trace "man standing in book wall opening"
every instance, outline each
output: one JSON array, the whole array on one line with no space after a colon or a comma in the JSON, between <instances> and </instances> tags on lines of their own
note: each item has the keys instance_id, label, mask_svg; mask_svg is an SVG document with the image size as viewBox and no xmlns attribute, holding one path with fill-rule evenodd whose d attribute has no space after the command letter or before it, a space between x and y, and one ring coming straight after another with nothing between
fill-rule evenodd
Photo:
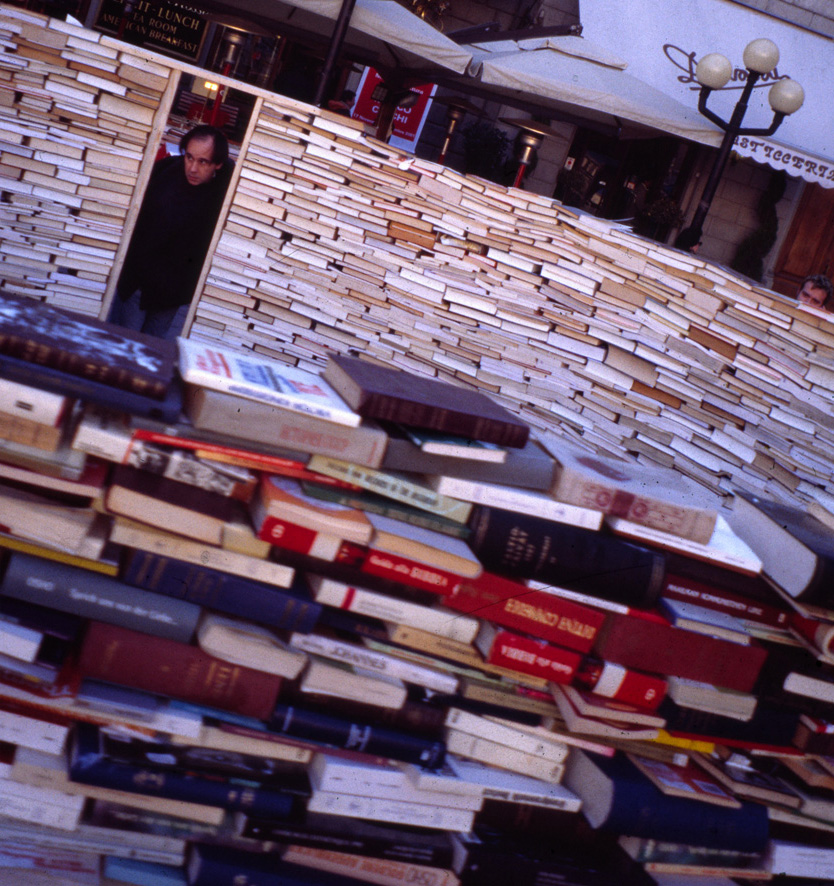
<instances>
[{"instance_id":1,"label":"man standing in book wall opening","mask_svg":"<svg viewBox=\"0 0 834 886\"><path fill-rule=\"evenodd\" d=\"M797 294L797 298L800 304L830 312L834 309L832 302L832 282L826 275L813 275L805 278Z\"/></svg>"},{"instance_id":2,"label":"man standing in book wall opening","mask_svg":"<svg viewBox=\"0 0 834 886\"><path fill-rule=\"evenodd\" d=\"M179 156L163 157L154 165L127 253L109 318L112 323L167 339L174 339L181 332L229 182L233 165L229 159L228 141L220 129L207 125L197 125L181 138Z\"/></svg>"}]
</instances>

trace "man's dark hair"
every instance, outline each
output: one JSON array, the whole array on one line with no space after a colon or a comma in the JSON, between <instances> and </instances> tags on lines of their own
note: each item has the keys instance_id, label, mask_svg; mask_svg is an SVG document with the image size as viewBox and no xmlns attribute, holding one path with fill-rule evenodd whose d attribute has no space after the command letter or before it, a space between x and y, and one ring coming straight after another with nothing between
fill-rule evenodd
<instances>
[{"instance_id":1,"label":"man's dark hair","mask_svg":"<svg viewBox=\"0 0 834 886\"><path fill-rule=\"evenodd\" d=\"M181 154L185 153L191 141L196 138L198 139L211 138L213 142L212 162L216 164L225 164L229 156L229 149L227 137L216 127L206 124L201 124L196 126L183 135L179 144L179 149Z\"/></svg>"},{"instance_id":2,"label":"man's dark hair","mask_svg":"<svg viewBox=\"0 0 834 886\"><path fill-rule=\"evenodd\" d=\"M823 304L824 307L830 307L829 303L834 292L834 285L826 275L819 274L807 276L800 285L800 291L806 284L810 284L813 288L817 288L824 291L826 294Z\"/></svg>"}]
</instances>

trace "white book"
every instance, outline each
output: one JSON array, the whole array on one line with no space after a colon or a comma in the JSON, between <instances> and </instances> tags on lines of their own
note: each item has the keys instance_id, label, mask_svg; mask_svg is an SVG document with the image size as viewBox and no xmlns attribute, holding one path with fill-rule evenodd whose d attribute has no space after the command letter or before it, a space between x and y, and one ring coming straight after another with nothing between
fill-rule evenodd
<instances>
[{"instance_id":1,"label":"white book","mask_svg":"<svg viewBox=\"0 0 834 886\"><path fill-rule=\"evenodd\" d=\"M295 632L289 637L290 646L298 650L349 664L364 670L428 688L441 693L456 693L459 680L452 675L367 648L361 645L314 633Z\"/></svg>"},{"instance_id":2,"label":"white book","mask_svg":"<svg viewBox=\"0 0 834 886\"><path fill-rule=\"evenodd\" d=\"M67 396L50 392L3 378L0 382L0 412L10 415L24 418L56 428L66 415L71 401Z\"/></svg>"},{"instance_id":3,"label":"white book","mask_svg":"<svg viewBox=\"0 0 834 886\"><path fill-rule=\"evenodd\" d=\"M72 795L56 789L23 784L6 777L0 777L0 802L3 816L20 821L29 822L68 831L75 829L79 822L86 798L82 795Z\"/></svg>"},{"instance_id":4,"label":"white book","mask_svg":"<svg viewBox=\"0 0 834 886\"><path fill-rule=\"evenodd\" d=\"M321 576L307 575L316 602L369 616L391 623L406 624L437 635L465 643L472 643L481 624L479 619L461 614L441 606L425 606Z\"/></svg>"},{"instance_id":5,"label":"white book","mask_svg":"<svg viewBox=\"0 0 834 886\"><path fill-rule=\"evenodd\" d=\"M345 663L331 663L312 656L300 678L299 687L302 692L342 698L391 709L400 709L407 698L407 689L403 682L387 675L374 673Z\"/></svg>"},{"instance_id":6,"label":"white book","mask_svg":"<svg viewBox=\"0 0 834 886\"><path fill-rule=\"evenodd\" d=\"M4 619L0 617L0 653L30 663L35 661L43 639L43 634L37 631Z\"/></svg>"},{"instance_id":7,"label":"white book","mask_svg":"<svg viewBox=\"0 0 834 886\"><path fill-rule=\"evenodd\" d=\"M556 783L561 781L564 771L564 763L558 763L528 754L507 745L495 742L447 727L445 734L447 752L478 761L493 766L530 776L534 778Z\"/></svg>"},{"instance_id":8,"label":"white book","mask_svg":"<svg viewBox=\"0 0 834 886\"><path fill-rule=\"evenodd\" d=\"M429 804L390 799L383 799L337 792L313 791L306 805L307 812L316 812L354 818L361 818L393 824L406 824L410 826L453 831L470 831L475 819L475 811L457 809Z\"/></svg>"},{"instance_id":9,"label":"white book","mask_svg":"<svg viewBox=\"0 0 834 886\"><path fill-rule=\"evenodd\" d=\"M715 526L709 541L702 543L617 517L606 517L605 522L616 534L701 560L718 564L740 572L756 576L762 571L762 562L753 549L734 532L724 517L719 514L716 518Z\"/></svg>"},{"instance_id":10,"label":"white book","mask_svg":"<svg viewBox=\"0 0 834 886\"><path fill-rule=\"evenodd\" d=\"M502 721L496 718L487 718L459 708L452 707L448 710L445 722L446 727L497 743L506 745L518 751L556 763L563 763L568 753L568 746L554 735L551 741L545 736L534 735L515 728L509 721Z\"/></svg>"},{"instance_id":11,"label":"white book","mask_svg":"<svg viewBox=\"0 0 834 886\"><path fill-rule=\"evenodd\" d=\"M11 744L51 753L63 753L69 731L69 726L6 711L0 709L0 740Z\"/></svg>"},{"instance_id":12,"label":"white book","mask_svg":"<svg viewBox=\"0 0 834 886\"><path fill-rule=\"evenodd\" d=\"M129 519L115 517L109 540L117 544L170 557L279 587L288 588L292 583L295 573L293 568L276 562L201 543L190 539L137 523Z\"/></svg>"},{"instance_id":13,"label":"white book","mask_svg":"<svg viewBox=\"0 0 834 886\"><path fill-rule=\"evenodd\" d=\"M597 531L603 525L603 512L559 501L543 493L525 489L443 475L426 475L427 484L437 493L480 505L489 506Z\"/></svg>"},{"instance_id":14,"label":"white book","mask_svg":"<svg viewBox=\"0 0 834 886\"><path fill-rule=\"evenodd\" d=\"M447 758L448 767L459 779L479 786L485 799L493 799L520 804L551 808L572 812L578 811L582 805L579 797L562 784L548 782L519 773L497 768L478 761L466 759L450 754Z\"/></svg>"},{"instance_id":15,"label":"white book","mask_svg":"<svg viewBox=\"0 0 834 886\"><path fill-rule=\"evenodd\" d=\"M317 753L314 757L308 770L314 790L332 792L434 805L450 808L478 811L482 805L482 797L471 793L456 794L448 791L441 791L420 787L410 780L403 768L395 764L380 764L368 763Z\"/></svg>"},{"instance_id":16,"label":"white book","mask_svg":"<svg viewBox=\"0 0 834 886\"><path fill-rule=\"evenodd\" d=\"M255 623L223 616L210 612L204 612L197 629L197 642L201 649L219 659L246 667L291 679L298 677L308 660L307 655L297 649L292 649L271 630Z\"/></svg>"},{"instance_id":17,"label":"white book","mask_svg":"<svg viewBox=\"0 0 834 886\"><path fill-rule=\"evenodd\" d=\"M299 412L351 427L359 426L361 419L320 375L248 352L235 350L180 337L178 341L180 373L186 382Z\"/></svg>"}]
</instances>

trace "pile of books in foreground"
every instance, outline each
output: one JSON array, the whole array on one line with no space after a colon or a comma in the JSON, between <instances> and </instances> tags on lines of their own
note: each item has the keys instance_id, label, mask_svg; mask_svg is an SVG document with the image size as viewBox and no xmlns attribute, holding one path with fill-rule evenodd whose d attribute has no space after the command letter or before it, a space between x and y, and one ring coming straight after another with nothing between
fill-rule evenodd
<instances>
[{"instance_id":1,"label":"pile of books in foreground","mask_svg":"<svg viewBox=\"0 0 834 886\"><path fill-rule=\"evenodd\" d=\"M321 374L182 338L175 346L4 294L0 314L0 881L18 884L181 884L213 886L377 883L568 886L834 880L834 597L831 590L834 516L775 505L740 490L726 501L674 473L534 439L525 423L483 394L345 355L332 355Z\"/></svg>"}]
</instances>

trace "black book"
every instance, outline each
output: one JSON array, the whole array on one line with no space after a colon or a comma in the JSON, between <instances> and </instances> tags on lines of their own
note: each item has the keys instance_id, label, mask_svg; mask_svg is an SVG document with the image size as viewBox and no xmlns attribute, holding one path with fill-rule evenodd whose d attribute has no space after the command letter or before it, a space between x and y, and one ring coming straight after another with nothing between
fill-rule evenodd
<instances>
[{"instance_id":1,"label":"black book","mask_svg":"<svg viewBox=\"0 0 834 886\"><path fill-rule=\"evenodd\" d=\"M758 696L797 710L834 722L834 666L818 660L802 647L798 647L770 644L768 653L754 691Z\"/></svg>"},{"instance_id":2,"label":"black book","mask_svg":"<svg viewBox=\"0 0 834 886\"><path fill-rule=\"evenodd\" d=\"M517 578L544 581L638 608L651 608L663 589L666 560L662 553L609 534L492 507L476 506L469 523L472 530L468 543L486 570Z\"/></svg>"},{"instance_id":3,"label":"black book","mask_svg":"<svg viewBox=\"0 0 834 886\"><path fill-rule=\"evenodd\" d=\"M46 366L67 374L87 379L158 400L164 398L174 377L177 355L175 343L114 325L31 298L4 291L0 293L0 353L32 364Z\"/></svg>"},{"instance_id":4,"label":"black book","mask_svg":"<svg viewBox=\"0 0 834 886\"><path fill-rule=\"evenodd\" d=\"M760 698L750 720L744 721L714 713L680 706L667 696L660 704L657 713L666 718L666 730L673 734L701 736L706 740L712 740L732 746L755 748L764 746L779 747L788 747L792 745L801 711Z\"/></svg>"},{"instance_id":5,"label":"black book","mask_svg":"<svg viewBox=\"0 0 834 886\"><path fill-rule=\"evenodd\" d=\"M763 572L789 600L801 610L808 605L828 612L834 612L834 604L830 591L834 578L834 530L803 509L740 492L734 495L732 510L728 518L734 532L748 544L762 560Z\"/></svg>"},{"instance_id":6,"label":"black book","mask_svg":"<svg viewBox=\"0 0 834 886\"><path fill-rule=\"evenodd\" d=\"M417 764L429 769L434 769L442 765L445 757L445 746L444 742L378 726L370 722L335 716L297 705L290 705L279 701L266 725L270 730L288 736L318 743Z\"/></svg>"},{"instance_id":7,"label":"black book","mask_svg":"<svg viewBox=\"0 0 834 886\"><path fill-rule=\"evenodd\" d=\"M451 864L453 851L450 832L435 831L391 825L320 813L307 812L298 820L268 820L247 816L241 821L240 833L242 837L288 845L298 845L354 853L377 858L448 868Z\"/></svg>"}]
</instances>

